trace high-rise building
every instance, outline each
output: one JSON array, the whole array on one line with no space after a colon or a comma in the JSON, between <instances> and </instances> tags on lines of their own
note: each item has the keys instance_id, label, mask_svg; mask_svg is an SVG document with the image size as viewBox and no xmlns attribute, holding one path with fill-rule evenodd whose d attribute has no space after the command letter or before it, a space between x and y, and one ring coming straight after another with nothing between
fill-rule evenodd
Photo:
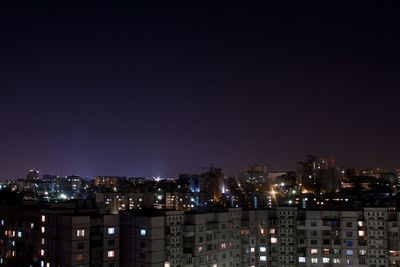
<instances>
[{"instance_id":1,"label":"high-rise building","mask_svg":"<svg viewBox=\"0 0 400 267\"><path fill-rule=\"evenodd\" d=\"M324 190L328 190L336 191L338 182L340 184L340 175L335 172L334 168L334 160L328 160L324 158L308 155L307 161L298 162L298 174L297 176L298 182L303 190L318 193ZM327 171L328 169L332 169L331 171Z\"/></svg>"},{"instance_id":2,"label":"high-rise building","mask_svg":"<svg viewBox=\"0 0 400 267\"><path fill-rule=\"evenodd\" d=\"M26 180L32 180L30 181L38 180L39 178L39 171L35 170L31 169L33 170L29 170L26 175Z\"/></svg>"},{"instance_id":3,"label":"high-rise building","mask_svg":"<svg viewBox=\"0 0 400 267\"><path fill-rule=\"evenodd\" d=\"M205 200L206 201L210 201L216 203L220 201L221 199L222 194L225 191L224 176L222 169L218 168L211 167L210 170L204 173L199 176L199 187L201 192L205 192L209 194L209 199Z\"/></svg>"},{"instance_id":4,"label":"high-rise building","mask_svg":"<svg viewBox=\"0 0 400 267\"><path fill-rule=\"evenodd\" d=\"M239 179L240 184L242 188L248 192L265 191L267 190L268 174L267 167L260 165L256 164L249 167L246 171L241 173Z\"/></svg>"},{"instance_id":5,"label":"high-rise building","mask_svg":"<svg viewBox=\"0 0 400 267\"><path fill-rule=\"evenodd\" d=\"M0 266L29 266L40 267L63 266L119 266L119 216L106 214L94 206L91 201L76 201L78 202L40 204L36 202L25 202L16 206L0 205Z\"/></svg>"}]
</instances>

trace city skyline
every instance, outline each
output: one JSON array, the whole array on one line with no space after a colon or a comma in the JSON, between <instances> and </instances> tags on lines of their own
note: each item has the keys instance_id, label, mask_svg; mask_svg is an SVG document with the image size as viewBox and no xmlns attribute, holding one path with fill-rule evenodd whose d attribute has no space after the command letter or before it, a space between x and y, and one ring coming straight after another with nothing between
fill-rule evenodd
<instances>
[{"instance_id":1,"label":"city skyline","mask_svg":"<svg viewBox=\"0 0 400 267\"><path fill-rule=\"evenodd\" d=\"M267 3L183 4L161 3L156 5L140 3L118 4L99 1L95 6L83 3L78 6L69 3L17 6L1 3L0 21L2 33L0 69L2 73L0 103L0 179L22 177L29 168L36 168L45 173L74 174L91 177L101 175L175 176L183 172L195 172L213 164L218 167L233 166L233 174L256 162L275 170L294 170L297 162L309 154L335 157L339 165L358 168L382 166L399 167L400 132L398 103L400 79L398 75L399 48L397 13L392 3L373 5L353 3L332 6L299 3L288 6Z\"/></svg>"}]
</instances>

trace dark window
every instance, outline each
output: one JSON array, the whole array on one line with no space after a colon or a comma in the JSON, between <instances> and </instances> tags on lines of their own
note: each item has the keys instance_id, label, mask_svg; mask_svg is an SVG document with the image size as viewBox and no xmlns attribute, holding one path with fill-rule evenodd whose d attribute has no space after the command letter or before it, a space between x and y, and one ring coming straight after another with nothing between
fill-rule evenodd
<instances>
[{"instance_id":1,"label":"dark window","mask_svg":"<svg viewBox=\"0 0 400 267\"><path fill-rule=\"evenodd\" d=\"M83 249L84 249L84 242L78 242L77 245L77 249L80 249L78 250Z\"/></svg>"}]
</instances>

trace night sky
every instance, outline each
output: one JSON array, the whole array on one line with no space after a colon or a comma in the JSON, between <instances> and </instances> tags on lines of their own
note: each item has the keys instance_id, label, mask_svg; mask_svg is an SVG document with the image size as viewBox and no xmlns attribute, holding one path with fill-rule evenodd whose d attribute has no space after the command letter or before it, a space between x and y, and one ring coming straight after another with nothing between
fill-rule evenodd
<instances>
[{"instance_id":1,"label":"night sky","mask_svg":"<svg viewBox=\"0 0 400 267\"><path fill-rule=\"evenodd\" d=\"M22 3L0 3L0 179L22 177L27 169L36 168L43 172L64 175L77 174L82 176L109 175L175 176L184 172L198 172L211 164L224 168L228 174L235 174L249 164L261 163L273 170L294 170L297 162L310 153L327 157L334 156L338 164L360 168L381 166L400 167L400 68L400 47L398 10L388 2L379 6L354 1L350 4L325 6L286 3L281 6L266 3L185 1L179 3L171 1L139 1L75 2L53 4L37 1Z\"/></svg>"}]
</instances>

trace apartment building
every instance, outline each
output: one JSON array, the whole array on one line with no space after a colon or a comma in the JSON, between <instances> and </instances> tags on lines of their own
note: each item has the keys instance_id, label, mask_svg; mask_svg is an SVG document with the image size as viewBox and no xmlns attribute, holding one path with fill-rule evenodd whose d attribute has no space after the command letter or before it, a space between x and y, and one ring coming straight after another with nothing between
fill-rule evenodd
<instances>
[{"instance_id":1,"label":"apartment building","mask_svg":"<svg viewBox=\"0 0 400 267\"><path fill-rule=\"evenodd\" d=\"M0 206L0 266L31 266L35 267L90 266L116 267L120 266L139 267L248 267L339 267L343 266L354 267L400 267L400 242L399 233L400 213L394 208L369 207L357 210L306 210L295 207L281 207L265 210L243 210L236 208L202 211L178 211L154 209L132 210L120 211L119 215L105 213L89 202L37 204L32 203L16 206Z\"/></svg>"},{"instance_id":2,"label":"apartment building","mask_svg":"<svg viewBox=\"0 0 400 267\"><path fill-rule=\"evenodd\" d=\"M229 209L225 211L205 212L161 211L163 210L125 211L121 212L121 231L125 234L121 236L121 266L138 266L142 267L155 266L169 267L180 266L210 266L214 267L219 266L225 267L234 266L240 266L240 231L241 209Z\"/></svg>"},{"instance_id":3,"label":"apartment building","mask_svg":"<svg viewBox=\"0 0 400 267\"><path fill-rule=\"evenodd\" d=\"M0 266L67 267L72 266L119 267L119 216L107 214L96 208L91 201L79 201L67 203L43 203L29 204L25 203L17 206L0 206L0 233L5 233L0 240Z\"/></svg>"},{"instance_id":4,"label":"apartment building","mask_svg":"<svg viewBox=\"0 0 400 267\"><path fill-rule=\"evenodd\" d=\"M109 193L95 193L95 200L98 206L104 206L108 213L114 214L118 214L118 212L122 210L139 209L152 208L154 204L154 194L150 193L138 193L140 192L128 193L113 192Z\"/></svg>"}]
</instances>

